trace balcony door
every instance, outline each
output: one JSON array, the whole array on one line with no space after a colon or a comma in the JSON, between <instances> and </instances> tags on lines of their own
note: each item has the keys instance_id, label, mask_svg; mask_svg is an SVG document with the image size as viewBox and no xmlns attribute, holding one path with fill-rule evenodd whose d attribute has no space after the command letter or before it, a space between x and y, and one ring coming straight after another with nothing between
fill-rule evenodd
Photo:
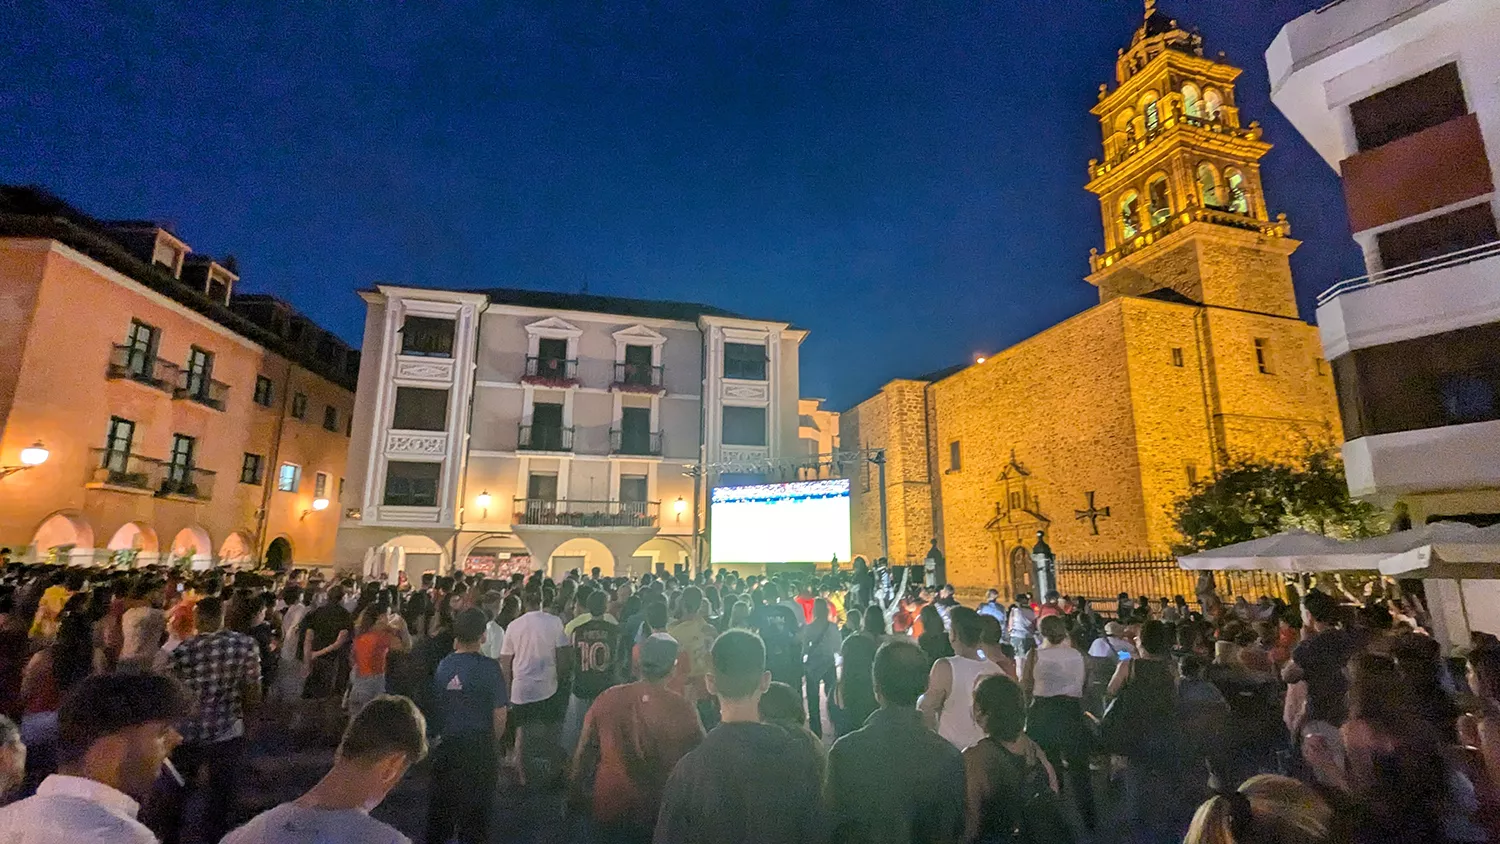
<instances>
[{"instance_id":1,"label":"balcony door","mask_svg":"<svg viewBox=\"0 0 1500 844\"><path fill-rule=\"evenodd\" d=\"M111 474L122 474L126 473L133 440L135 425L133 421L118 417L111 417L102 464Z\"/></svg>"},{"instance_id":2,"label":"balcony door","mask_svg":"<svg viewBox=\"0 0 1500 844\"><path fill-rule=\"evenodd\" d=\"M639 345L626 345L624 352L623 382L628 384L648 386L652 386L653 366L652 362L653 350L651 346Z\"/></svg>"},{"instance_id":3,"label":"balcony door","mask_svg":"<svg viewBox=\"0 0 1500 844\"><path fill-rule=\"evenodd\" d=\"M621 475L619 497L621 504L621 513L642 518L647 513L648 478L644 476Z\"/></svg>"},{"instance_id":4,"label":"balcony door","mask_svg":"<svg viewBox=\"0 0 1500 844\"><path fill-rule=\"evenodd\" d=\"M625 454L642 455L651 454L651 413L649 408L624 407L621 412L621 434L620 451Z\"/></svg>"},{"instance_id":5,"label":"balcony door","mask_svg":"<svg viewBox=\"0 0 1500 844\"><path fill-rule=\"evenodd\" d=\"M525 521L532 524L546 524L556 517L557 507L558 475L532 473L528 476Z\"/></svg>"},{"instance_id":6,"label":"balcony door","mask_svg":"<svg viewBox=\"0 0 1500 844\"><path fill-rule=\"evenodd\" d=\"M208 387L212 376L213 354L196 347L192 347L188 357L186 389L192 397L206 397L209 391Z\"/></svg>"},{"instance_id":7,"label":"balcony door","mask_svg":"<svg viewBox=\"0 0 1500 844\"><path fill-rule=\"evenodd\" d=\"M133 319L126 340L127 357L126 366L131 376L137 379L148 379L152 377L160 333L158 329Z\"/></svg>"},{"instance_id":8,"label":"balcony door","mask_svg":"<svg viewBox=\"0 0 1500 844\"><path fill-rule=\"evenodd\" d=\"M532 447L539 450L559 451L563 449L563 404L538 403L533 406L531 437Z\"/></svg>"},{"instance_id":9,"label":"balcony door","mask_svg":"<svg viewBox=\"0 0 1500 844\"><path fill-rule=\"evenodd\" d=\"M168 481L175 487L181 487L189 483L194 462L195 438L177 433L174 437L168 470Z\"/></svg>"}]
</instances>

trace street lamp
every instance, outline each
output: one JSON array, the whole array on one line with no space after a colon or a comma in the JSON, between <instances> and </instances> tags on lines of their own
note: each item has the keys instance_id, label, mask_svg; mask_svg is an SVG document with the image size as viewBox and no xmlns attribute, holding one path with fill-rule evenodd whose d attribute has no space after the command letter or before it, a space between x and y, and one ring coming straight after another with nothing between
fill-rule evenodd
<instances>
[{"instance_id":1,"label":"street lamp","mask_svg":"<svg viewBox=\"0 0 1500 844\"><path fill-rule=\"evenodd\" d=\"M311 509L305 510L301 517L304 521L306 517L314 512L319 512L325 510L329 505L329 499L320 497L314 499L311 503Z\"/></svg>"},{"instance_id":2,"label":"street lamp","mask_svg":"<svg viewBox=\"0 0 1500 844\"><path fill-rule=\"evenodd\" d=\"M6 477L17 472L33 468L46 462L51 454L39 439L32 445L21 450L20 455L21 465L0 467L0 478Z\"/></svg>"},{"instance_id":3,"label":"street lamp","mask_svg":"<svg viewBox=\"0 0 1500 844\"><path fill-rule=\"evenodd\" d=\"M682 515L686 512L688 506L683 497L679 496L674 503L673 507L676 514L678 523L680 523L682 519Z\"/></svg>"}]
</instances>

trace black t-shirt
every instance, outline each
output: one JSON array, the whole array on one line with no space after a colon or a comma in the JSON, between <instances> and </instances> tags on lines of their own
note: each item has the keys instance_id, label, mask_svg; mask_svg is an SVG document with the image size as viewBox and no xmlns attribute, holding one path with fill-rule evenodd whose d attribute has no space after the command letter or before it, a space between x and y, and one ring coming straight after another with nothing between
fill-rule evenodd
<instances>
[{"instance_id":1,"label":"black t-shirt","mask_svg":"<svg viewBox=\"0 0 1500 844\"><path fill-rule=\"evenodd\" d=\"M1347 700L1348 682L1346 674L1347 663L1358 649L1358 642L1352 633L1341 629L1329 629L1300 643L1292 652L1292 659L1303 671L1307 684L1307 721L1326 721L1335 725L1341 725L1347 714Z\"/></svg>"},{"instance_id":2,"label":"black t-shirt","mask_svg":"<svg viewBox=\"0 0 1500 844\"><path fill-rule=\"evenodd\" d=\"M772 724L735 722L722 724L709 732L700 746L679 760L665 788L654 840L658 844L751 844L757 842L792 844L824 840L821 804L821 764L815 744Z\"/></svg>"},{"instance_id":3,"label":"black t-shirt","mask_svg":"<svg viewBox=\"0 0 1500 844\"><path fill-rule=\"evenodd\" d=\"M773 680L791 685L795 688L801 680L803 664L801 643L798 637L798 626L789 609L779 606L767 607L758 624L753 623L764 644L766 669L771 673Z\"/></svg>"},{"instance_id":4,"label":"black t-shirt","mask_svg":"<svg viewBox=\"0 0 1500 844\"><path fill-rule=\"evenodd\" d=\"M579 698L592 699L616 683L620 634L620 626L601 617L595 617L575 628L571 638L577 672L573 685L573 691Z\"/></svg>"},{"instance_id":5,"label":"black t-shirt","mask_svg":"<svg viewBox=\"0 0 1500 844\"><path fill-rule=\"evenodd\" d=\"M303 630L312 632L312 650L321 650L333 644L342 631L352 630L353 619L350 613L337 603L331 603L311 610L305 617L302 624Z\"/></svg>"}]
</instances>

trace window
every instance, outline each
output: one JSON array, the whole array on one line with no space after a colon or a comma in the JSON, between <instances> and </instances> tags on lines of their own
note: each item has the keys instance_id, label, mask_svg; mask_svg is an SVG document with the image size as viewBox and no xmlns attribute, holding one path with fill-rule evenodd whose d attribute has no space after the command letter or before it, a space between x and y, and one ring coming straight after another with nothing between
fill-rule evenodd
<instances>
[{"instance_id":1,"label":"window","mask_svg":"<svg viewBox=\"0 0 1500 844\"><path fill-rule=\"evenodd\" d=\"M189 484L194 464L195 438L181 434L174 434L173 443L167 470L167 480L172 486L180 487Z\"/></svg>"},{"instance_id":2,"label":"window","mask_svg":"<svg viewBox=\"0 0 1500 844\"><path fill-rule=\"evenodd\" d=\"M1148 198L1150 218L1150 225L1155 226L1166 222L1172 215L1168 182L1165 176L1158 176L1152 180L1148 186Z\"/></svg>"},{"instance_id":3,"label":"window","mask_svg":"<svg viewBox=\"0 0 1500 844\"><path fill-rule=\"evenodd\" d=\"M1464 115L1468 112L1463 86L1455 63L1451 63L1350 104L1350 113L1358 146L1361 151L1376 148Z\"/></svg>"},{"instance_id":4,"label":"window","mask_svg":"<svg viewBox=\"0 0 1500 844\"><path fill-rule=\"evenodd\" d=\"M448 358L452 356L454 340L454 321L449 319L419 316L406 316L401 330L402 340L401 353L405 355Z\"/></svg>"},{"instance_id":5,"label":"window","mask_svg":"<svg viewBox=\"0 0 1500 844\"><path fill-rule=\"evenodd\" d=\"M1191 84L1185 84L1182 89L1183 105L1183 109L1186 114L1192 117L1202 117L1202 105L1201 96L1198 88Z\"/></svg>"},{"instance_id":6,"label":"window","mask_svg":"<svg viewBox=\"0 0 1500 844\"><path fill-rule=\"evenodd\" d=\"M211 381L214 357L212 353L195 346L190 348L187 362L187 372L186 389L189 395L196 398L207 398L209 394L209 385Z\"/></svg>"},{"instance_id":7,"label":"window","mask_svg":"<svg viewBox=\"0 0 1500 844\"><path fill-rule=\"evenodd\" d=\"M647 501L648 491L648 480L647 476L622 475L620 479L619 499L622 503L643 504Z\"/></svg>"},{"instance_id":8,"label":"window","mask_svg":"<svg viewBox=\"0 0 1500 844\"><path fill-rule=\"evenodd\" d=\"M1461 373L1445 377L1438 387L1447 424L1461 424L1494 419L1496 414L1496 397L1495 386L1484 377L1468 373Z\"/></svg>"},{"instance_id":9,"label":"window","mask_svg":"<svg viewBox=\"0 0 1500 844\"><path fill-rule=\"evenodd\" d=\"M650 408L624 407L621 411L619 452L627 454L653 454L651 446L652 433L651 429Z\"/></svg>"},{"instance_id":10,"label":"window","mask_svg":"<svg viewBox=\"0 0 1500 844\"><path fill-rule=\"evenodd\" d=\"M1272 374L1269 347L1269 341L1264 338L1255 338L1253 342L1257 371L1263 374Z\"/></svg>"},{"instance_id":11,"label":"window","mask_svg":"<svg viewBox=\"0 0 1500 844\"><path fill-rule=\"evenodd\" d=\"M1010 510L1023 510L1023 497L1021 491L1011 491L1008 497L1008 505Z\"/></svg>"},{"instance_id":12,"label":"window","mask_svg":"<svg viewBox=\"0 0 1500 844\"><path fill-rule=\"evenodd\" d=\"M328 485L329 475L323 472L319 472L315 474L315 481L314 498L326 498Z\"/></svg>"},{"instance_id":13,"label":"window","mask_svg":"<svg viewBox=\"0 0 1500 844\"><path fill-rule=\"evenodd\" d=\"M1187 482L1190 487L1197 485L1199 479L1198 472L1198 467L1196 463L1192 462L1187 462L1185 466L1185 470Z\"/></svg>"},{"instance_id":14,"label":"window","mask_svg":"<svg viewBox=\"0 0 1500 844\"><path fill-rule=\"evenodd\" d=\"M740 445L763 446L767 444L766 418L766 408L756 407L724 406L723 413L722 443L728 445Z\"/></svg>"},{"instance_id":15,"label":"window","mask_svg":"<svg viewBox=\"0 0 1500 844\"><path fill-rule=\"evenodd\" d=\"M342 476L338 480L338 487L337 485L338 495L339 499L342 500L344 494L345 484L345 480Z\"/></svg>"},{"instance_id":16,"label":"window","mask_svg":"<svg viewBox=\"0 0 1500 844\"><path fill-rule=\"evenodd\" d=\"M297 492L300 486L301 469L298 465L290 463L283 463L278 470L277 489L283 492Z\"/></svg>"},{"instance_id":17,"label":"window","mask_svg":"<svg viewBox=\"0 0 1500 844\"><path fill-rule=\"evenodd\" d=\"M1172 365L1179 368L1184 366L1184 355L1182 347L1173 347L1171 350L1171 357Z\"/></svg>"},{"instance_id":18,"label":"window","mask_svg":"<svg viewBox=\"0 0 1500 844\"><path fill-rule=\"evenodd\" d=\"M214 276L210 276L207 281L206 289L207 297L211 300L219 304L228 304L230 289L229 283L224 279Z\"/></svg>"},{"instance_id":19,"label":"window","mask_svg":"<svg viewBox=\"0 0 1500 844\"><path fill-rule=\"evenodd\" d=\"M1218 120L1223 104L1222 97L1219 92L1213 89L1206 89L1203 95L1203 106L1204 116L1210 120Z\"/></svg>"},{"instance_id":20,"label":"window","mask_svg":"<svg viewBox=\"0 0 1500 844\"><path fill-rule=\"evenodd\" d=\"M244 484L258 485L262 482L263 460L261 455L249 453L243 454L240 482Z\"/></svg>"},{"instance_id":21,"label":"window","mask_svg":"<svg viewBox=\"0 0 1500 844\"><path fill-rule=\"evenodd\" d=\"M119 417L111 417L107 432L105 450L102 461L103 467L113 472L126 473L132 447L135 425L133 421Z\"/></svg>"},{"instance_id":22,"label":"window","mask_svg":"<svg viewBox=\"0 0 1500 844\"><path fill-rule=\"evenodd\" d=\"M437 507L437 490L441 468L439 463L392 461L387 464L384 504L388 506Z\"/></svg>"},{"instance_id":23,"label":"window","mask_svg":"<svg viewBox=\"0 0 1500 844\"><path fill-rule=\"evenodd\" d=\"M1153 99L1145 105L1144 110L1145 126L1148 133L1154 133L1159 127L1159 114L1157 102Z\"/></svg>"},{"instance_id":24,"label":"window","mask_svg":"<svg viewBox=\"0 0 1500 844\"><path fill-rule=\"evenodd\" d=\"M308 398L305 394L298 392L294 394L291 405L291 415L295 418L301 420L305 420L307 412Z\"/></svg>"},{"instance_id":25,"label":"window","mask_svg":"<svg viewBox=\"0 0 1500 844\"><path fill-rule=\"evenodd\" d=\"M1245 189L1243 173L1236 169L1226 169L1225 174L1227 186L1227 195L1229 210L1241 214L1249 214L1249 206L1248 199Z\"/></svg>"},{"instance_id":26,"label":"window","mask_svg":"<svg viewBox=\"0 0 1500 844\"><path fill-rule=\"evenodd\" d=\"M568 341L564 338L539 338L537 356L541 360L555 360L560 361L568 359Z\"/></svg>"},{"instance_id":27,"label":"window","mask_svg":"<svg viewBox=\"0 0 1500 844\"><path fill-rule=\"evenodd\" d=\"M445 430L449 421L449 390L427 390L421 387L397 387L396 392L396 413L389 425L400 430Z\"/></svg>"},{"instance_id":28,"label":"window","mask_svg":"<svg viewBox=\"0 0 1500 844\"><path fill-rule=\"evenodd\" d=\"M331 405L326 405L323 417L323 428L328 431L337 433L339 430L337 409Z\"/></svg>"},{"instance_id":29,"label":"window","mask_svg":"<svg viewBox=\"0 0 1500 844\"><path fill-rule=\"evenodd\" d=\"M1492 242L1500 238L1491 204L1487 201L1435 217L1411 223L1377 235L1377 245L1384 269L1390 269Z\"/></svg>"},{"instance_id":30,"label":"window","mask_svg":"<svg viewBox=\"0 0 1500 844\"><path fill-rule=\"evenodd\" d=\"M272 406L274 399L274 386L272 381L267 377L259 374L256 378L253 397L254 402L258 405L268 408Z\"/></svg>"},{"instance_id":31,"label":"window","mask_svg":"<svg viewBox=\"0 0 1500 844\"><path fill-rule=\"evenodd\" d=\"M1120 209L1123 237L1127 240L1136 236L1140 231L1140 197L1136 191L1128 191L1121 200Z\"/></svg>"},{"instance_id":32,"label":"window","mask_svg":"<svg viewBox=\"0 0 1500 844\"><path fill-rule=\"evenodd\" d=\"M138 379L154 379L155 362L160 336L160 330L137 320L132 320L126 342L127 351L126 366L131 377Z\"/></svg>"},{"instance_id":33,"label":"window","mask_svg":"<svg viewBox=\"0 0 1500 844\"><path fill-rule=\"evenodd\" d=\"M1206 162L1199 165L1197 172L1199 187L1202 197L1203 204L1208 207L1217 208L1222 208L1218 183L1218 175L1213 165Z\"/></svg>"},{"instance_id":34,"label":"window","mask_svg":"<svg viewBox=\"0 0 1500 844\"><path fill-rule=\"evenodd\" d=\"M961 442L956 440L949 443L949 472L955 472L961 470Z\"/></svg>"},{"instance_id":35,"label":"window","mask_svg":"<svg viewBox=\"0 0 1500 844\"><path fill-rule=\"evenodd\" d=\"M621 375L618 379L621 383L651 386L660 386L654 377L653 356L653 347L644 345L628 345L624 347L623 362L621 369Z\"/></svg>"},{"instance_id":36,"label":"window","mask_svg":"<svg viewBox=\"0 0 1500 844\"><path fill-rule=\"evenodd\" d=\"M528 478L527 498L532 500L557 501L558 478L557 474L547 474L531 473Z\"/></svg>"},{"instance_id":37,"label":"window","mask_svg":"<svg viewBox=\"0 0 1500 844\"><path fill-rule=\"evenodd\" d=\"M766 380L766 350L764 345L737 343L724 343L724 366L723 377L745 380Z\"/></svg>"}]
</instances>

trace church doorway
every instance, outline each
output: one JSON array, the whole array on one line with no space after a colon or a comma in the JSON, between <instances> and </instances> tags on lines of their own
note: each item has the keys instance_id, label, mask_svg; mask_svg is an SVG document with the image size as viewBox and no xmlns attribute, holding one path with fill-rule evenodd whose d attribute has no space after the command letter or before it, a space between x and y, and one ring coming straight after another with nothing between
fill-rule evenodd
<instances>
[{"instance_id":1,"label":"church doorway","mask_svg":"<svg viewBox=\"0 0 1500 844\"><path fill-rule=\"evenodd\" d=\"M1011 549L1009 556L1010 572L1010 581L1012 589L1012 596L1025 592L1030 593L1033 588L1033 571L1031 558L1028 550L1023 546L1017 546Z\"/></svg>"}]
</instances>

